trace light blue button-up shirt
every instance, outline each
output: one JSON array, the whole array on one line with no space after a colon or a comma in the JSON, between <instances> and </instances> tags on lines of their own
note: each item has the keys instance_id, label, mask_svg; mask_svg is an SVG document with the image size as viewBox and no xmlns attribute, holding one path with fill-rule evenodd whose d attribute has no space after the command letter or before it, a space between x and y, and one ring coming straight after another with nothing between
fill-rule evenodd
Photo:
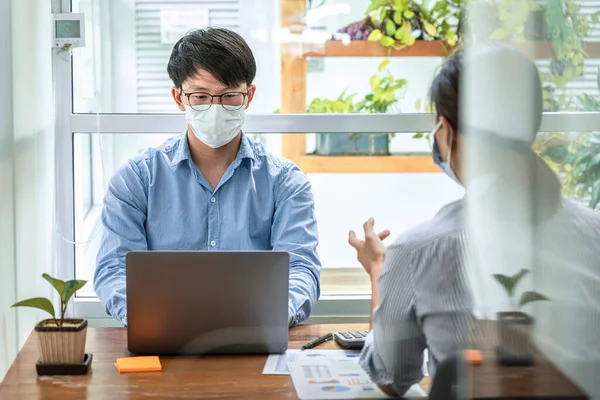
<instances>
[{"instance_id":1,"label":"light blue button-up shirt","mask_svg":"<svg viewBox=\"0 0 600 400\"><path fill-rule=\"evenodd\" d=\"M228 168L214 191L192 160L186 133L166 141L160 148L149 150L121 167L110 181L105 198L102 219L104 230L94 278L94 288L108 314L127 325L125 254L130 251L157 250L275 250L286 251L290 253L289 325L293 326L307 319L320 294L319 276L321 267L316 249L318 240L311 184L305 175L290 161L266 153L262 146L253 142L243 134L237 157Z\"/></svg>"}]
</instances>

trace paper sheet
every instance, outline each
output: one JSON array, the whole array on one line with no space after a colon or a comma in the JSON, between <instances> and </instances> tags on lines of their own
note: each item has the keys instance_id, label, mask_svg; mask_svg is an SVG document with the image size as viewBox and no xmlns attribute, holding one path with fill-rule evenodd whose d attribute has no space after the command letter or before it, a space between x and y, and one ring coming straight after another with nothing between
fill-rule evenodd
<instances>
[{"instance_id":1,"label":"paper sheet","mask_svg":"<svg viewBox=\"0 0 600 400\"><path fill-rule=\"evenodd\" d=\"M306 350L301 352L300 350L288 350L285 354L277 355L269 355L267 361L263 370L263 374L272 374L289 375L288 362L296 362L304 360L318 361L322 362L326 360L335 360L333 361L355 358L357 359L360 355L360 350L321 350L315 349L313 350Z\"/></svg>"},{"instance_id":2,"label":"paper sheet","mask_svg":"<svg viewBox=\"0 0 600 400\"><path fill-rule=\"evenodd\" d=\"M290 362L297 362L301 360L313 360L317 359L321 361L328 360L342 360L350 358L358 358L360 354L360 350L322 350L314 349L305 351L295 350L288 350L285 354L277 355L269 355L267 361L263 370L263 374L289 375L290 373L287 364ZM424 357L423 372L424 376L428 376L428 370L427 366L428 358L428 351L425 349Z\"/></svg>"},{"instance_id":3,"label":"paper sheet","mask_svg":"<svg viewBox=\"0 0 600 400\"><path fill-rule=\"evenodd\" d=\"M294 385L299 398L303 400L338 399L384 399L389 397L379 389L377 385L373 383L358 363L358 358L354 357L336 361L329 359L321 361L314 359L305 359L288 363ZM427 393L418 385L413 385L405 395L405 397L416 398L425 398Z\"/></svg>"}]
</instances>

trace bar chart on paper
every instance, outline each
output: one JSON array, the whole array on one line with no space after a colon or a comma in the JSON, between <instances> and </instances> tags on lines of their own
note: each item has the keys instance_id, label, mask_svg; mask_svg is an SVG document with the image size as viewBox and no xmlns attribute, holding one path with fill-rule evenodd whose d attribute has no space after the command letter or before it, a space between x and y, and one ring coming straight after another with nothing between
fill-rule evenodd
<instances>
[{"instance_id":1,"label":"bar chart on paper","mask_svg":"<svg viewBox=\"0 0 600 400\"><path fill-rule=\"evenodd\" d=\"M334 360L330 359L318 361L314 361L307 358L294 362L289 362L288 366L298 397L303 400L336 399L376 399L388 398L368 376L360 366L356 357L346 358ZM425 398L426 394L419 385L415 385L407 392L406 397L417 398Z\"/></svg>"}]
</instances>

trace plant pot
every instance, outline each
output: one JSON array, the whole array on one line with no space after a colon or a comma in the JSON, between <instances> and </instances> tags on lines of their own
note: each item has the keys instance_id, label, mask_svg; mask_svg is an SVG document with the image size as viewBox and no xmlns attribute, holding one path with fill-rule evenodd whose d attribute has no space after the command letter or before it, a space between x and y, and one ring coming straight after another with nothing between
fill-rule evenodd
<instances>
[{"instance_id":1,"label":"plant pot","mask_svg":"<svg viewBox=\"0 0 600 400\"><path fill-rule=\"evenodd\" d=\"M534 319L523 312L501 312L497 314L498 320L498 325L499 343L497 349L497 357L499 364L507 366L520 366L533 365L535 348L532 339Z\"/></svg>"},{"instance_id":2,"label":"plant pot","mask_svg":"<svg viewBox=\"0 0 600 400\"><path fill-rule=\"evenodd\" d=\"M38 336L39 364L63 365L72 364L82 364L84 360L87 329L88 324L87 320L77 319L65 319L62 326L57 326L52 318L39 322L34 329Z\"/></svg>"},{"instance_id":3,"label":"plant pot","mask_svg":"<svg viewBox=\"0 0 600 400\"><path fill-rule=\"evenodd\" d=\"M338 134L328 133L323 134L317 134L316 139L316 146L315 155L389 155L389 134L346 134L342 133Z\"/></svg>"}]
</instances>

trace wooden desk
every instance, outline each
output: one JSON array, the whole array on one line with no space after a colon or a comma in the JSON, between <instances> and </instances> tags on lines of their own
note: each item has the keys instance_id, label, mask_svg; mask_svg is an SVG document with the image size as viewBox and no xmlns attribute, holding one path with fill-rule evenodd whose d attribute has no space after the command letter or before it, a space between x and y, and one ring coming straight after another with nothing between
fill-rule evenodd
<instances>
[{"instance_id":1,"label":"wooden desk","mask_svg":"<svg viewBox=\"0 0 600 400\"><path fill-rule=\"evenodd\" d=\"M143 373L119 374L113 365L116 359L127 355L126 344L126 330L122 328L93 328L88 330L86 351L94 354L92 370L87 376L37 377L34 364L38 356L36 335L32 333L0 386L0 399L5 400L59 400L76 399L80 400L161 399L220 399L243 400L298 399L289 376L261 375L267 356L216 356L193 358L179 358L161 357L163 371L158 373ZM342 325L303 325L290 330L290 349L297 349L309 341L329 332L343 330L368 330L367 324L346 324ZM335 342L331 341L318 348L339 348ZM421 382L425 390L429 390L429 377Z\"/></svg>"},{"instance_id":2,"label":"wooden desk","mask_svg":"<svg viewBox=\"0 0 600 400\"><path fill-rule=\"evenodd\" d=\"M521 367L514 366L508 367L501 366L496 363L495 347L498 342L498 326L496 321L477 321L473 326L471 337L474 348L481 351L483 358L483 364L478 366L467 366L468 387L471 399L485 400L508 399L513 398L521 400L535 399L556 400L562 399L577 400L587 400L588 396L540 353L535 353L535 366Z\"/></svg>"}]
</instances>

